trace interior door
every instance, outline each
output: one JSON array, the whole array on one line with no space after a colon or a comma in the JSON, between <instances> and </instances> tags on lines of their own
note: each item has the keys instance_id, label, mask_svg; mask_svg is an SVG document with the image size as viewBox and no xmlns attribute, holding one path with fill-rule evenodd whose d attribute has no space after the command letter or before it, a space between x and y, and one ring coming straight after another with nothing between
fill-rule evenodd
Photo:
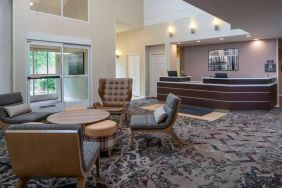
<instances>
[{"instance_id":1,"label":"interior door","mask_svg":"<svg viewBox=\"0 0 282 188\"><path fill-rule=\"evenodd\" d=\"M128 78L132 78L133 81L132 86L132 95L135 96L139 97L140 95L140 55L128 55L127 58L127 76Z\"/></svg>"},{"instance_id":2,"label":"interior door","mask_svg":"<svg viewBox=\"0 0 282 188\"><path fill-rule=\"evenodd\" d=\"M151 71L150 78L150 93L151 97L157 97L157 82L158 82L160 77L165 76L166 76L166 64L165 53L163 52L155 52L150 54L150 73Z\"/></svg>"},{"instance_id":3,"label":"interior door","mask_svg":"<svg viewBox=\"0 0 282 188\"><path fill-rule=\"evenodd\" d=\"M61 59L62 49L62 44L58 43L43 42L33 41L28 41L29 48L28 55L27 77L27 81L28 101L31 105L34 111L45 111L50 112L61 111L63 110L62 93L61 67L62 57Z\"/></svg>"}]
</instances>

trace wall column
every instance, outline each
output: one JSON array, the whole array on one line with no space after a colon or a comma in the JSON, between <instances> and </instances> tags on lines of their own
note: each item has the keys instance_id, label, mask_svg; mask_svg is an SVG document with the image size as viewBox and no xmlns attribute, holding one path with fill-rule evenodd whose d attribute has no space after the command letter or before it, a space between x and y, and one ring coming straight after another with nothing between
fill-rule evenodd
<instances>
[{"instance_id":1,"label":"wall column","mask_svg":"<svg viewBox=\"0 0 282 188\"><path fill-rule=\"evenodd\" d=\"M12 32L12 1L10 0L1 0L0 3L0 56L0 93L7 93L12 92Z\"/></svg>"}]
</instances>

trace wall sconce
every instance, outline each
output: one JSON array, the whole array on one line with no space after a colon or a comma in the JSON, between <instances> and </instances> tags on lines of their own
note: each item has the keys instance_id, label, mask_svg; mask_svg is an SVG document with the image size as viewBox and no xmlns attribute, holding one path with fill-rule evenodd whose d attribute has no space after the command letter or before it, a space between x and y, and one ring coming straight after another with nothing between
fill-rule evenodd
<instances>
[{"instance_id":1,"label":"wall sconce","mask_svg":"<svg viewBox=\"0 0 282 188\"><path fill-rule=\"evenodd\" d=\"M192 21L190 25L190 32L191 34L195 34L196 32L196 24Z\"/></svg>"},{"instance_id":2,"label":"wall sconce","mask_svg":"<svg viewBox=\"0 0 282 188\"><path fill-rule=\"evenodd\" d=\"M173 26L169 26L168 31L170 37L173 37L175 30Z\"/></svg>"},{"instance_id":3,"label":"wall sconce","mask_svg":"<svg viewBox=\"0 0 282 188\"><path fill-rule=\"evenodd\" d=\"M214 19L213 26L214 24L214 29L215 31L219 31L220 28L219 23L220 25L219 21L220 22L218 18L215 17Z\"/></svg>"},{"instance_id":4,"label":"wall sconce","mask_svg":"<svg viewBox=\"0 0 282 188\"><path fill-rule=\"evenodd\" d=\"M33 0L30 0L30 4L29 2L31 8L32 6L33 8L34 2L33 4Z\"/></svg>"},{"instance_id":5,"label":"wall sconce","mask_svg":"<svg viewBox=\"0 0 282 188\"><path fill-rule=\"evenodd\" d=\"M117 59L118 58L119 58L121 54L122 53L118 50L116 50L115 54Z\"/></svg>"}]
</instances>

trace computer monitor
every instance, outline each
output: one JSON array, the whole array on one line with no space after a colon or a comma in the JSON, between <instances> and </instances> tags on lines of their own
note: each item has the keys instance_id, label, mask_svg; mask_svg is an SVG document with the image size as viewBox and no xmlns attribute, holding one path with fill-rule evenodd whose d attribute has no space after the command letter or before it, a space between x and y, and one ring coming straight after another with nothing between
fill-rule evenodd
<instances>
[{"instance_id":1,"label":"computer monitor","mask_svg":"<svg viewBox=\"0 0 282 188\"><path fill-rule=\"evenodd\" d=\"M227 73L215 73L215 78L228 78L228 77Z\"/></svg>"},{"instance_id":2,"label":"computer monitor","mask_svg":"<svg viewBox=\"0 0 282 188\"><path fill-rule=\"evenodd\" d=\"M177 77L178 76L177 71L168 71L168 76L171 77Z\"/></svg>"}]
</instances>

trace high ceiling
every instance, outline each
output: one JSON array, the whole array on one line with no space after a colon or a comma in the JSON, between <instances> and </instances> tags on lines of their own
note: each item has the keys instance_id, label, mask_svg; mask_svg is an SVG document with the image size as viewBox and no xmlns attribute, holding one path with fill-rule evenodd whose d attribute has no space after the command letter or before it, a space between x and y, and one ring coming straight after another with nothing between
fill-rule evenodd
<instances>
[{"instance_id":1,"label":"high ceiling","mask_svg":"<svg viewBox=\"0 0 282 188\"><path fill-rule=\"evenodd\" d=\"M251 33L253 37L258 38L271 38L282 37L282 0L184 0L187 2L227 22L231 24L233 28L239 28Z\"/></svg>"},{"instance_id":2,"label":"high ceiling","mask_svg":"<svg viewBox=\"0 0 282 188\"><path fill-rule=\"evenodd\" d=\"M178 19L180 19L197 16L200 15L205 14L205 12L189 4L182 0L144 0L144 26L147 26L162 23L174 21Z\"/></svg>"}]
</instances>

